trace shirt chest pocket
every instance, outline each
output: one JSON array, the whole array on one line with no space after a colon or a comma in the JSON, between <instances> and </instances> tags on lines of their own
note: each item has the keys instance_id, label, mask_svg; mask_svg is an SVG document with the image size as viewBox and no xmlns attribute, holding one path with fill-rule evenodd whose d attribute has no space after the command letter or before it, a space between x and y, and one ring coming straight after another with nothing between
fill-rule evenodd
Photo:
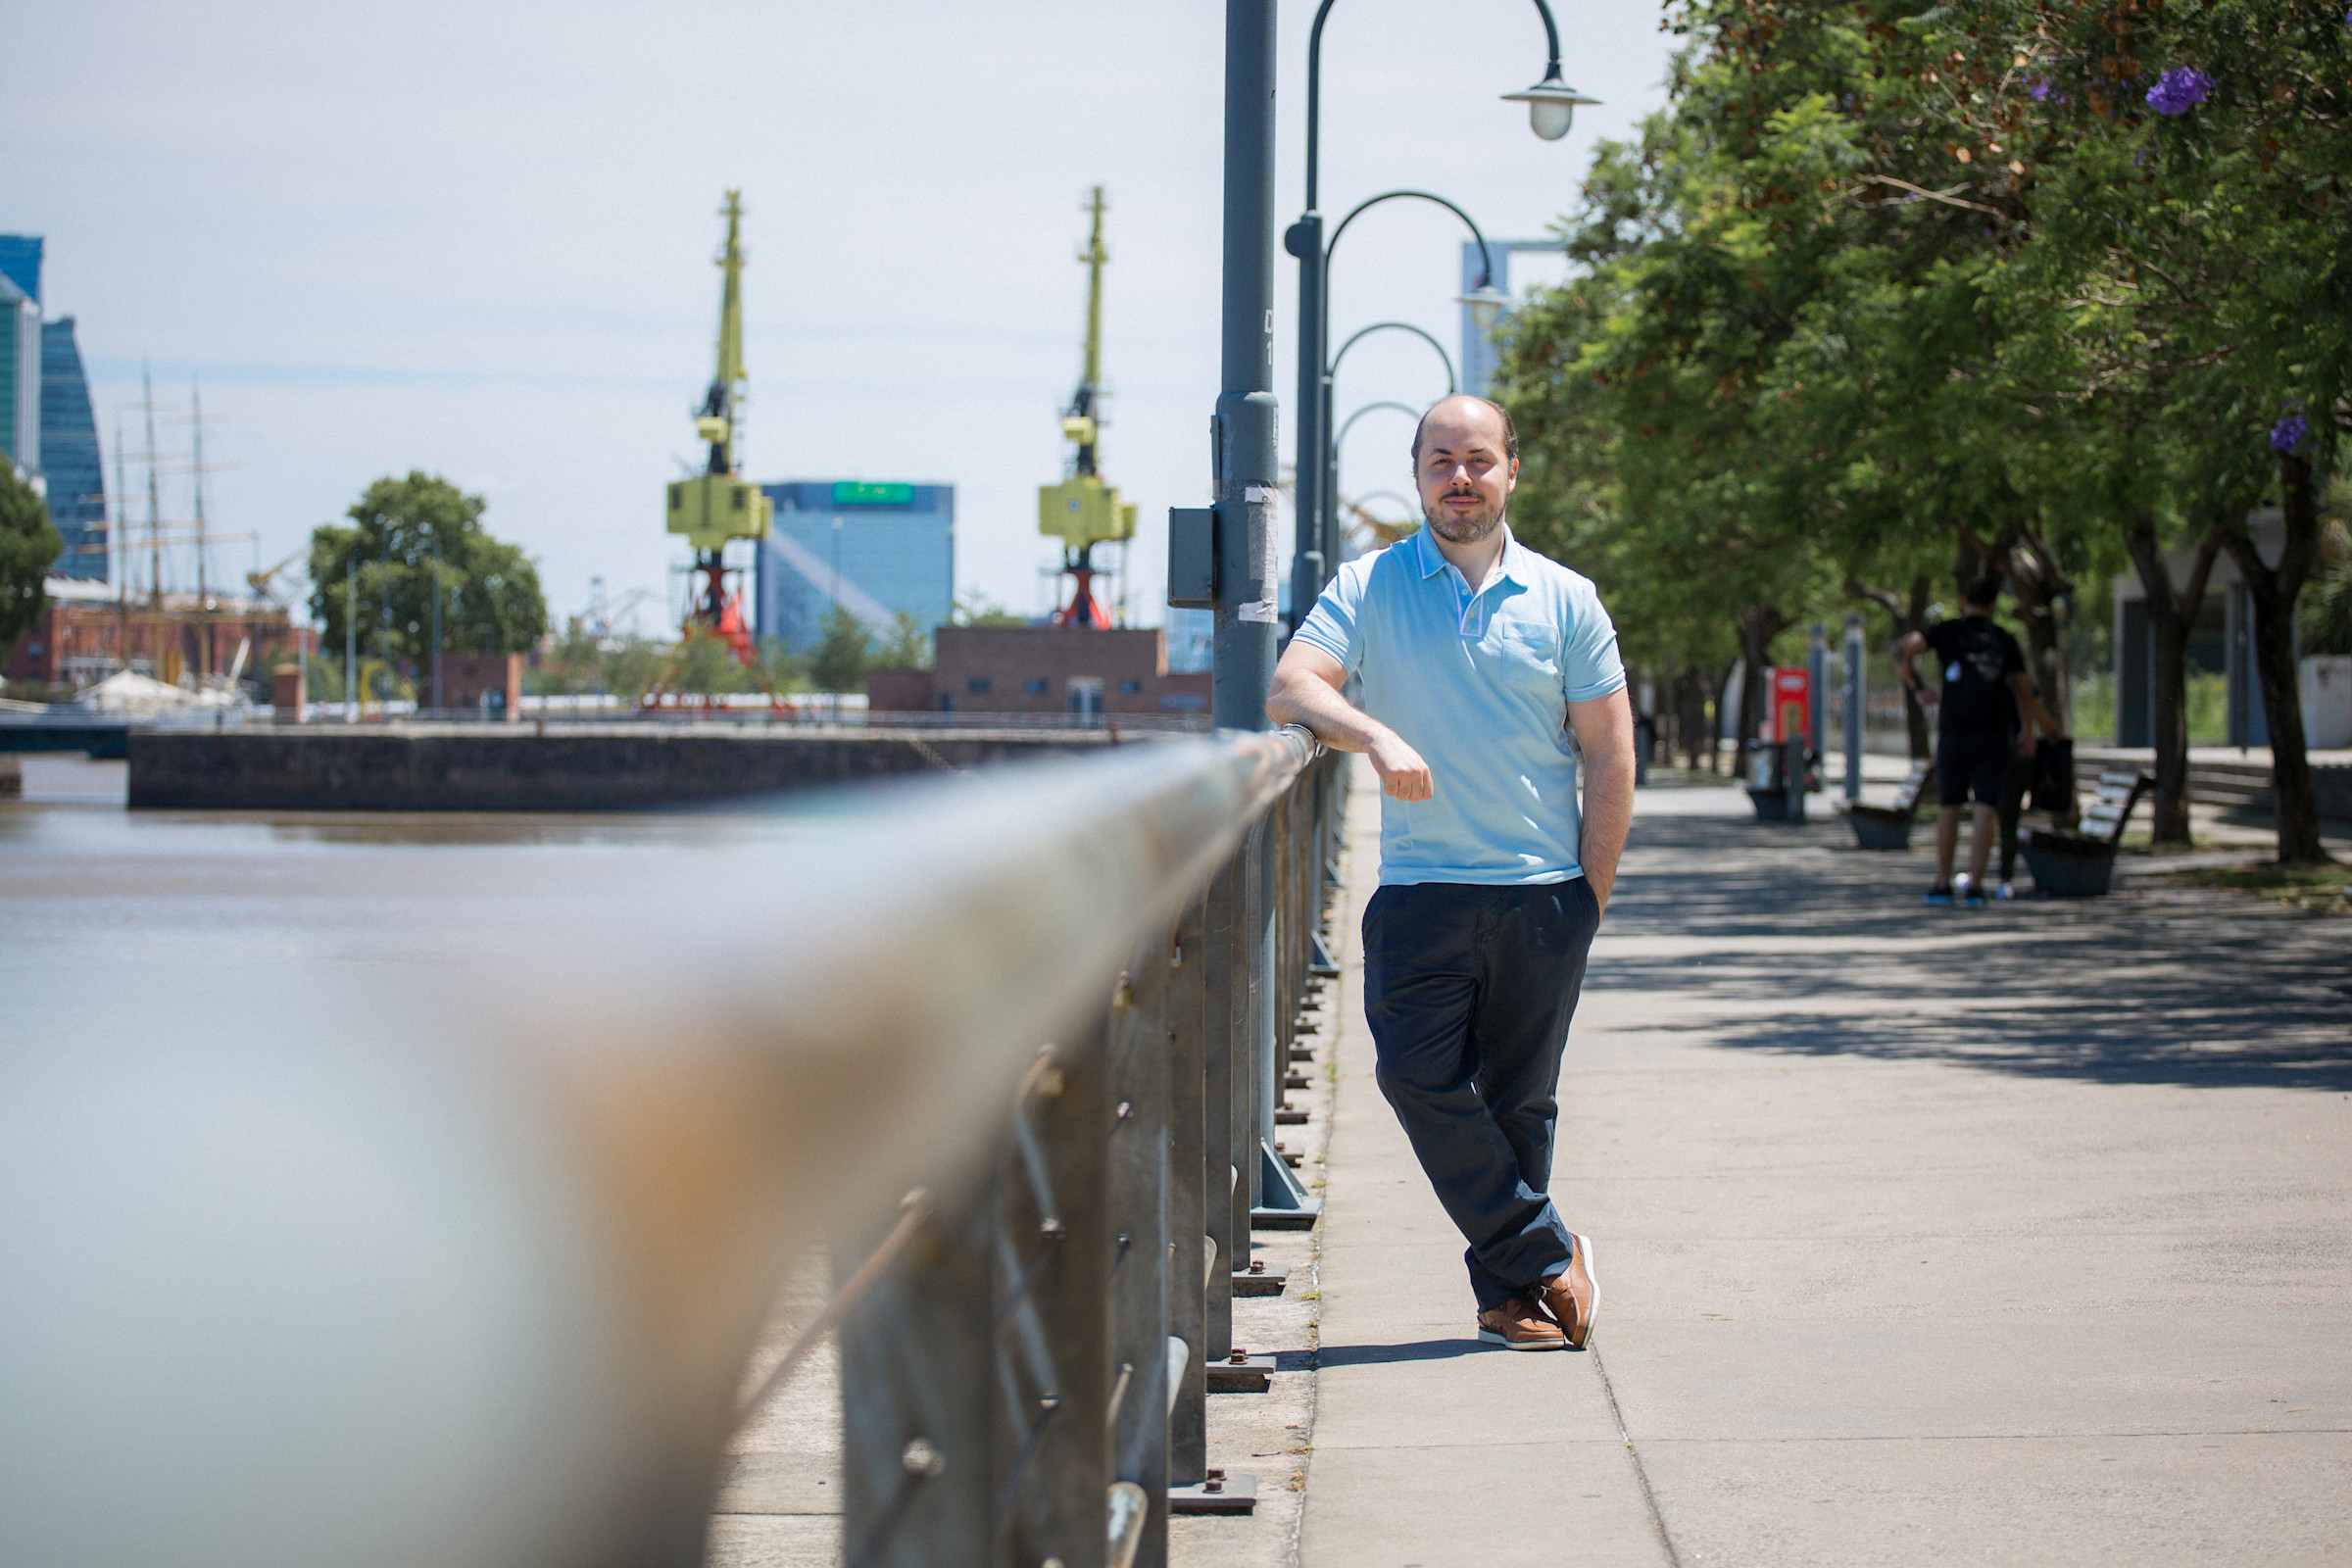
<instances>
[{"instance_id":1,"label":"shirt chest pocket","mask_svg":"<svg viewBox=\"0 0 2352 1568\"><path fill-rule=\"evenodd\" d=\"M1514 692L1556 700L1563 689L1556 635L1547 627L1505 621L1493 627L1479 645L1479 662L1496 681Z\"/></svg>"}]
</instances>

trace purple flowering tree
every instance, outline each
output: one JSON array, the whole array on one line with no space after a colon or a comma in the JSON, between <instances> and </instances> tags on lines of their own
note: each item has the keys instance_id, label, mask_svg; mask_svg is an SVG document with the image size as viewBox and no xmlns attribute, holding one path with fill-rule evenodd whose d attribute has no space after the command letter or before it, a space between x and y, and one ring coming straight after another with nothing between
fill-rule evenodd
<instances>
[{"instance_id":1,"label":"purple flowering tree","mask_svg":"<svg viewBox=\"0 0 2352 1568\"><path fill-rule=\"evenodd\" d=\"M2177 117L2205 102L2213 89L2214 79L2209 74L2194 68L2177 68L2164 72L2145 96L2145 100L2160 116Z\"/></svg>"}]
</instances>

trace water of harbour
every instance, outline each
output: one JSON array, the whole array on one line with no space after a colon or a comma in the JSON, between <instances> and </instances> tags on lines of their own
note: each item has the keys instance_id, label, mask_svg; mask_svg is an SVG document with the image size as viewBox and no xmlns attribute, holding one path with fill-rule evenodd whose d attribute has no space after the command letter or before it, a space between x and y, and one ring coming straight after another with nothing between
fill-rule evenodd
<instances>
[{"instance_id":1,"label":"water of harbour","mask_svg":"<svg viewBox=\"0 0 2352 1568\"><path fill-rule=\"evenodd\" d=\"M240 971L263 983L289 970L338 972L378 982L405 971L426 976L472 963L543 923L552 904L571 915L602 906L618 922L647 919L630 889L648 871L707 859L715 871L752 850L803 841L832 813L822 802L791 811L765 808L599 814L250 812L133 812L125 809L125 763L37 753L24 758L24 797L0 803L0 995L15 1028L44 1021L97 1030L130 999L202 975L206 993Z\"/></svg>"}]
</instances>

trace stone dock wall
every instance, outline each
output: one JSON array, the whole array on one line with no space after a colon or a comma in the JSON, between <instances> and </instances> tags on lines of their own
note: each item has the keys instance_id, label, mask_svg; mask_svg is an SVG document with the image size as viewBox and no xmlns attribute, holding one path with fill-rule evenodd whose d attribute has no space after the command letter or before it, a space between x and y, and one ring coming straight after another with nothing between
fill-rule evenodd
<instances>
[{"instance_id":1,"label":"stone dock wall","mask_svg":"<svg viewBox=\"0 0 2352 1568\"><path fill-rule=\"evenodd\" d=\"M588 811L716 801L983 764L1117 743L1120 737L1104 731L772 727L729 724L422 724L285 727L214 732L133 731L128 744L128 805L134 808L450 811Z\"/></svg>"}]
</instances>

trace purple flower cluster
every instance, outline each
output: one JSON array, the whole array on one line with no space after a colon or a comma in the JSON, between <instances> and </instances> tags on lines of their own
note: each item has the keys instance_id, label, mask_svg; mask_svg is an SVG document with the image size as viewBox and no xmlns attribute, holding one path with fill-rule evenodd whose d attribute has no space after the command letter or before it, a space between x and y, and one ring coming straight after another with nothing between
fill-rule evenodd
<instances>
[{"instance_id":1,"label":"purple flower cluster","mask_svg":"<svg viewBox=\"0 0 2352 1568\"><path fill-rule=\"evenodd\" d=\"M2038 76L2031 79L2029 86L2030 95L2037 102L2047 101L2051 94L2051 83L2047 77Z\"/></svg>"},{"instance_id":2,"label":"purple flower cluster","mask_svg":"<svg viewBox=\"0 0 2352 1568\"><path fill-rule=\"evenodd\" d=\"M2160 115L2177 116L2205 101L2215 83L2209 74L2195 68L2176 68L2162 74L2157 82L2145 95L2146 101Z\"/></svg>"},{"instance_id":3,"label":"purple flower cluster","mask_svg":"<svg viewBox=\"0 0 2352 1568\"><path fill-rule=\"evenodd\" d=\"M2308 436L2308 423L2301 414L2291 414L2278 421L2270 431L2270 445L2280 453L2293 453L2302 448Z\"/></svg>"}]
</instances>

